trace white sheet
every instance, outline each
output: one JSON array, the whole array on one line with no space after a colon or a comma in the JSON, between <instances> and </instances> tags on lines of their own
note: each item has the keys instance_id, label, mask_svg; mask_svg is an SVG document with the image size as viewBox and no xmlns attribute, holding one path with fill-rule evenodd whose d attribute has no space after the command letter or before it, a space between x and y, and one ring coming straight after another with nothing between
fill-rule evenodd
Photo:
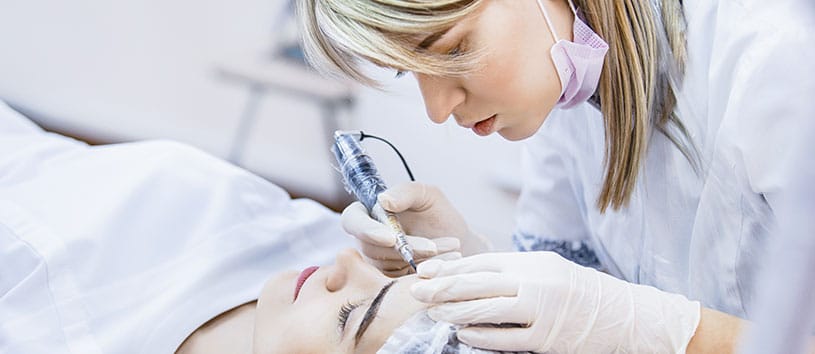
<instances>
[{"instance_id":1,"label":"white sheet","mask_svg":"<svg viewBox=\"0 0 815 354\"><path fill-rule=\"evenodd\" d=\"M0 102L0 353L121 353L126 352L171 353L195 328L223 311L256 298L264 282L277 271L330 262L338 249L354 246L350 238L342 233L337 215L311 200L291 200L283 190L260 178L185 145L164 141L145 142L93 147L76 141L44 132Z\"/></svg>"}]
</instances>

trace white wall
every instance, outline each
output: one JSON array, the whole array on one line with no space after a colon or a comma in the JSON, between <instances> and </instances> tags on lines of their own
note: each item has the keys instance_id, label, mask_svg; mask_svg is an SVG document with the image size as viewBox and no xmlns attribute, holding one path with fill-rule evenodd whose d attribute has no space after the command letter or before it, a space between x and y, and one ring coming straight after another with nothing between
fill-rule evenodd
<instances>
[{"instance_id":1,"label":"white wall","mask_svg":"<svg viewBox=\"0 0 815 354\"><path fill-rule=\"evenodd\" d=\"M187 141L221 154L228 136L222 132L232 128L245 96L242 88L221 83L215 73L216 63L227 57L260 52L269 42L271 22L280 4L274 1L209 1L187 0L160 1L156 0L132 1L79 0L70 2L41 0L4 0L0 6L0 41L2 48L0 59L0 96L17 103L49 113L47 123L72 127L79 132L117 140L146 136L187 137ZM186 129L200 124L214 128L187 135Z\"/></svg>"},{"instance_id":2,"label":"white wall","mask_svg":"<svg viewBox=\"0 0 815 354\"><path fill-rule=\"evenodd\" d=\"M272 25L284 4L279 1L240 0L236 1L151 0L129 1L82 0L67 2L36 0L4 0L0 6L0 97L25 110L46 126L103 141L122 141L152 138L171 138L192 144L223 158L229 155L239 118L249 96L245 86L217 75L222 65L265 56L277 30ZM441 186L477 231L491 236L499 248L508 249L515 196L498 188L499 183L516 185L520 147L496 137L480 138L450 122L438 127L427 119L413 78L387 79L392 73L380 73L389 82L388 93L358 87L355 105L344 128L360 129L391 139L403 152L420 181ZM259 103L258 122L245 141L247 148L240 160L244 166L295 192L323 200L331 200L345 193L338 188L319 109L306 100L279 94L269 94ZM390 185L407 180L399 161L382 143L365 142Z\"/></svg>"}]
</instances>

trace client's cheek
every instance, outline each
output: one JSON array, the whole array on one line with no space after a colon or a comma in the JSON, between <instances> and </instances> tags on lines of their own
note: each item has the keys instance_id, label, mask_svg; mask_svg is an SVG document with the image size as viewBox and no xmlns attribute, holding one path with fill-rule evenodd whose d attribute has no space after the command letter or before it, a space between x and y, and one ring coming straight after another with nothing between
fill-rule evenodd
<instances>
[{"instance_id":1,"label":"client's cheek","mask_svg":"<svg viewBox=\"0 0 815 354\"><path fill-rule=\"evenodd\" d=\"M258 300L255 314L253 346L258 349L267 348L277 348L282 342L280 328L284 328L286 323L286 319L292 310L293 290L299 272L295 271L288 271L279 273L270 278L266 283L258 296ZM265 352L262 350L257 350L257 352Z\"/></svg>"}]
</instances>

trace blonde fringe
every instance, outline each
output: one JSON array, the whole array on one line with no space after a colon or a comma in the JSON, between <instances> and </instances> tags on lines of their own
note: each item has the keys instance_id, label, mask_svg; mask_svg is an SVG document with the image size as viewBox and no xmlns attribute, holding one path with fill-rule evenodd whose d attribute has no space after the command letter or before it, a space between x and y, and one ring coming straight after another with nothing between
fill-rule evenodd
<instances>
[{"instance_id":1,"label":"blonde fringe","mask_svg":"<svg viewBox=\"0 0 815 354\"><path fill-rule=\"evenodd\" d=\"M405 71L411 71L440 76L452 76L465 75L478 70L477 62L482 53L475 51L453 56L434 53L416 48L416 43L423 36L445 31L461 20L477 11L484 0L298 0L298 14L304 39L304 48L308 61L326 75L344 77L375 87L380 85L362 70L359 59L366 60L382 67Z\"/></svg>"}]
</instances>

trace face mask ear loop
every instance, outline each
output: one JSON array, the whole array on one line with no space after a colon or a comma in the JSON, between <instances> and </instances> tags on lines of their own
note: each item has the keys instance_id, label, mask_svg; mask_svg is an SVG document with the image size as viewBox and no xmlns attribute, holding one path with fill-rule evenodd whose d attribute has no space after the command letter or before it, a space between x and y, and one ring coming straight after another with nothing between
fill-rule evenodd
<instances>
[{"instance_id":1,"label":"face mask ear loop","mask_svg":"<svg viewBox=\"0 0 815 354\"><path fill-rule=\"evenodd\" d=\"M577 14L576 9L574 5L572 0L568 0L569 5L572 11L576 18Z\"/></svg>"},{"instance_id":2,"label":"face mask ear loop","mask_svg":"<svg viewBox=\"0 0 815 354\"><path fill-rule=\"evenodd\" d=\"M549 28L555 42L556 44L559 40L559 39L556 32L552 22L551 21L545 8L542 1L545 1L543 0L537 0L537 2L542 13ZM571 1L569 1L570 5L571 7Z\"/></svg>"}]
</instances>

